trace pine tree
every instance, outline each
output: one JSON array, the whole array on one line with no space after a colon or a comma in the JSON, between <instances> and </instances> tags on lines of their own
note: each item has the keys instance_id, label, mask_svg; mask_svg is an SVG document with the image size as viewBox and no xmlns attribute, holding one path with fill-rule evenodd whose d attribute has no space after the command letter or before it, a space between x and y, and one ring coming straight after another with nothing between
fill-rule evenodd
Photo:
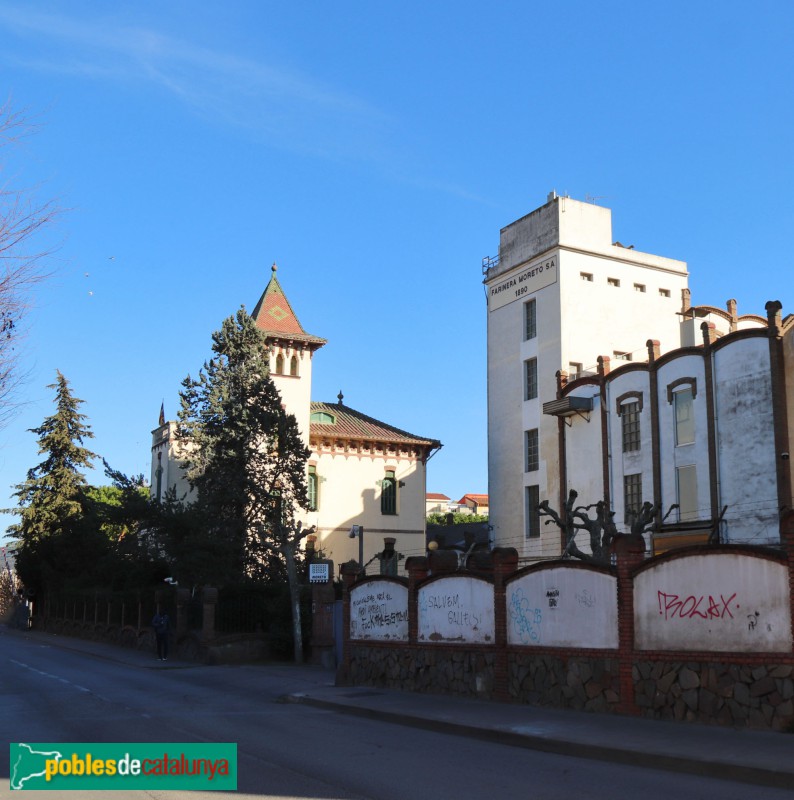
<instances>
[{"instance_id":1,"label":"pine tree","mask_svg":"<svg viewBox=\"0 0 794 800\"><path fill-rule=\"evenodd\" d=\"M42 569L58 570L58 548L53 548L53 539L67 539L78 530L83 518L84 492L87 485L83 470L91 468L93 459L97 456L84 446L84 441L94 436L86 422L86 416L78 411L83 401L73 396L66 378L58 371L56 383L49 385L56 392L56 412L45 419L41 426L29 430L38 436L38 453L47 455L43 462L28 471L25 482L16 486L14 496L18 499L20 522L9 527L9 533L20 541L16 565L24 583L32 588L41 583ZM43 564L44 559L51 563Z\"/></svg>"},{"instance_id":2,"label":"pine tree","mask_svg":"<svg viewBox=\"0 0 794 800\"><path fill-rule=\"evenodd\" d=\"M178 436L182 444L188 477L197 494L196 503L213 539L224 541L228 574L271 580L286 577L290 587L296 660L302 660L299 593L296 563L302 539L311 531L296 521L296 511L307 508L306 467L309 451L302 441L295 417L285 412L280 395L268 373L267 342L243 307L233 316L224 321L220 330L213 335L213 356L204 366L197 381L189 377L183 382Z\"/></svg>"}]
</instances>

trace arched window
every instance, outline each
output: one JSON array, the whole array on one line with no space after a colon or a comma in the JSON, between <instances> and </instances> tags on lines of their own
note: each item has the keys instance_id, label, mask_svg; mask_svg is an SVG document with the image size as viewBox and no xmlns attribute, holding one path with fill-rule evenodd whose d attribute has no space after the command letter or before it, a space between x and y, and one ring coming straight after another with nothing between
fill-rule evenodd
<instances>
[{"instance_id":1,"label":"arched window","mask_svg":"<svg viewBox=\"0 0 794 800\"><path fill-rule=\"evenodd\" d=\"M308 493L309 511L318 511L318 498L319 480L315 466L311 465L308 468L308 478L307 485Z\"/></svg>"},{"instance_id":2,"label":"arched window","mask_svg":"<svg viewBox=\"0 0 794 800\"><path fill-rule=\"evenodd\" d=\"M275 372L278 376L284 374L284 359L283 355L279 353L276 358L275 367Z\"/></svg>"},{"instance_id":3,"label":"arched window","mask_svg":"<svg viewBox=\"0 0 794 800\"><path fill-rule=\"evenodd\" d=\"M293 355L290 362L290 376L298 376L298 361L297 357Z\"/></svg>"},{"instance_id":4,"label":"arched window","mask_svg":"<svg viewBox=\"0 0 794 800\"><path fill-rule=\"evenodd\" d=\"M381 513L385 515L396 515L397 496L397 486L394 470L387 470L384 478L381 483Z\"/></svg>"}]
</instances>

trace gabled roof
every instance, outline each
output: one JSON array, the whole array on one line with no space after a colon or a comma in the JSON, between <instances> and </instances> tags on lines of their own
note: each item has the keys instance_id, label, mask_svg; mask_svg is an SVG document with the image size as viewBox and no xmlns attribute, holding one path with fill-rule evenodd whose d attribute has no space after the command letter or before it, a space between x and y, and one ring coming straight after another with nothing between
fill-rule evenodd
<instances>
[{"instance_id":1,"label":"gabled roof","mask_svg":"<svg viewBox=\"0 0 794 800\"><path fill-rule=\"evenodd\" d=\"M448 501L451 499L447 495L440 493L426 493L426 501L437 500L443 500Z\"/></svg>"},{"instance_id":2,"label":"gabled roof","mask_svg":"<svg viewBox=\"0 0 794 800\"><path fill-rule=\"evenodd\" d=\"M489 505L489 498L487 494L475 494L467 493L456 503L460 504L464 504L467 499L479 505Z\"/></svg>"},{"instance_id":3,"label":"gabled roof","mask_svg":"<svg viewBox=\"0 0 794 800\"><path fill-rule=\"evenodd\" d=\"M310 422L310 435L337 437L369 441L421 445L434 449L441 448L441 443L437 440L415 435L368 416L340 403L325 403L312 401L311 406L312 415L323 413L333 418L333 422Z\"/></svg>"},{"instance_id":4,"label":"gabled roof","mask_svg":"<svg viewBox=\"0 0 794 800\"><path fill-rule=\"evenodd\" d=\"M262 295L251 313L257 327L271 338L305 342L320 347L325 344L327 340L307 333L302 326L291 306L276 276L277 267L275 263L271 266L272 274L269 282Z\"/></svg>"}]
</instances>

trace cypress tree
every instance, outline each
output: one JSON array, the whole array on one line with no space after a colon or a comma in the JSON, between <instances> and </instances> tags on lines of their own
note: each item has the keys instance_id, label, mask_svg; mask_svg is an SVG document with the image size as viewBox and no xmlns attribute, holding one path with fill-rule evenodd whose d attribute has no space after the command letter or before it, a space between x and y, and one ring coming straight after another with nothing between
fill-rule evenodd
<instances>
[{"instance_id":1,"label":"cypress tree","mask_svg":"<svg viewBox=\"0 0 794 800\"><path fill-rule=\"evenodd\" d=\"M84 446L84 441L94 436L79 409L83 402L72 394L67 379L58 371L56 382L46 387L55 390L56 411L37 428L30 429L38 438L38 453L46 456L42 462L28 471L26 480L17 486L14 495L18 500L20 521L9 528L9 533L20 541L17 551L17 568L24 583L31 588L40 588L43 571L56 571L65 564L59 563L63 548L57 547L57 540L68 540L78 529L83 519L86 481L83 471L90 468L96 455Z\"/></svg>"},{"instance_id":2,"label":"cypress tree","mask_svg":"<svg viewBox=\"0 0 794 800\"><path fill-rule=\"evenodd\" d=\"M187 475L196 494L196 504L212 539L224 542L226 575L271 580L287 580L290 587L296 660L302 659L296 561L302 540L310 531L296 521L296 511L307 508L306 465L310 452L301 439L295 416L285 412L279 392L269 375L268 352L265 337L243 308L227 319L213 336L213 357L205 363L197 381L188 376L183 383L178 435L182 444Z\"/></svg>"}]
</instances>

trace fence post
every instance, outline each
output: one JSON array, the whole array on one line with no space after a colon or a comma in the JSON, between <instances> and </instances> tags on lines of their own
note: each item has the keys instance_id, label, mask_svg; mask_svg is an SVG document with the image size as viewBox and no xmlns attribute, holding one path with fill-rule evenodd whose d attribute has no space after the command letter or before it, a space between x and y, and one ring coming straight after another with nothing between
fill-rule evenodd
<instances>
[{"instance_id":1,"label":"fence post","mask_svg":"<svg viewBox=\"0 0 794 800\"><path fill-rule=\"evenodd\" d=\"M405 567L408 573L408 636L409 644L416 644L418 637L418 594L417 583L427 577L429 573L429 563L427 557L410 557L406 560Z\"/></svg>"},{"instance_id":2,"label":"fence post","mask_svg":"<svg viewBox=\"0 0 794 800\"><path fill-rule=\"evenodd\" d=\"M794 511L790 511L782 518L780 525L780 531L781 541L787 555L789 576L789 595L791 622L792 640L792 649L794 652Z\"/></svg>"},{"instance_id":3,"label":"fence post","mask_svg":"<svg viewBox=\"0 0 794 800\"><path fill-rule=\"evenodd\" d=\"M619 711L626 714L639 715L640 711L635 699L633 671L634 651L634 591L632 570L644 560L644 541L641 536L621 535L615 539L613 546L617 562L618 579L617 586L619 649L619 680L620 694Z\"/></svg>"},{"instance_id":4,"label":"fence post","mask_svg":"<svg viewBox=\"0 0 794 800\"><path fill-rule=\"evenodd\" d=\"M207 641L212 640L215 636L215 620L216 606L218 599L218 588L206 587L202 591L203 610L202 640Z\"/></svg>"},{"instance_id":5,"label":"fence post","mask_svg":"<svg viewBox=\"0 0 794 800\"><path fill-rule=\"evenodd\" d=\"M176 627L176 633L177 637L185 636L187 630L187 608L190 598L190 590L183 588L178 588L176 595L177 612Z\"/></svg>"},{"instance_id":6,"label":"fence post","mask_svg":"<svg viewBox=\"0 0 794 800\"><path fill-rule=\"evenodd\" d=\"M340 686L349 685L350 677L351 648L350 641L350 589L361 573L361 567L354 559L340 565L340 575L342 579L343 587L343 654L342 661L338 666L335 683Z\"/></svg>"},{"instance_id":7,"label":"fence post","mask_svg":"<svg viewBox=\"0 0 794 800\"><path fill-rule=\"evenodd\" d=\"M495 654L493 691L495 699L506 701L510 699L508 665L506 619L506 592L505 581L507 577L515 571L518 563L518 552L513 548L495 548L492 552L494 587Z\"/></svg>"}]
</instances>

